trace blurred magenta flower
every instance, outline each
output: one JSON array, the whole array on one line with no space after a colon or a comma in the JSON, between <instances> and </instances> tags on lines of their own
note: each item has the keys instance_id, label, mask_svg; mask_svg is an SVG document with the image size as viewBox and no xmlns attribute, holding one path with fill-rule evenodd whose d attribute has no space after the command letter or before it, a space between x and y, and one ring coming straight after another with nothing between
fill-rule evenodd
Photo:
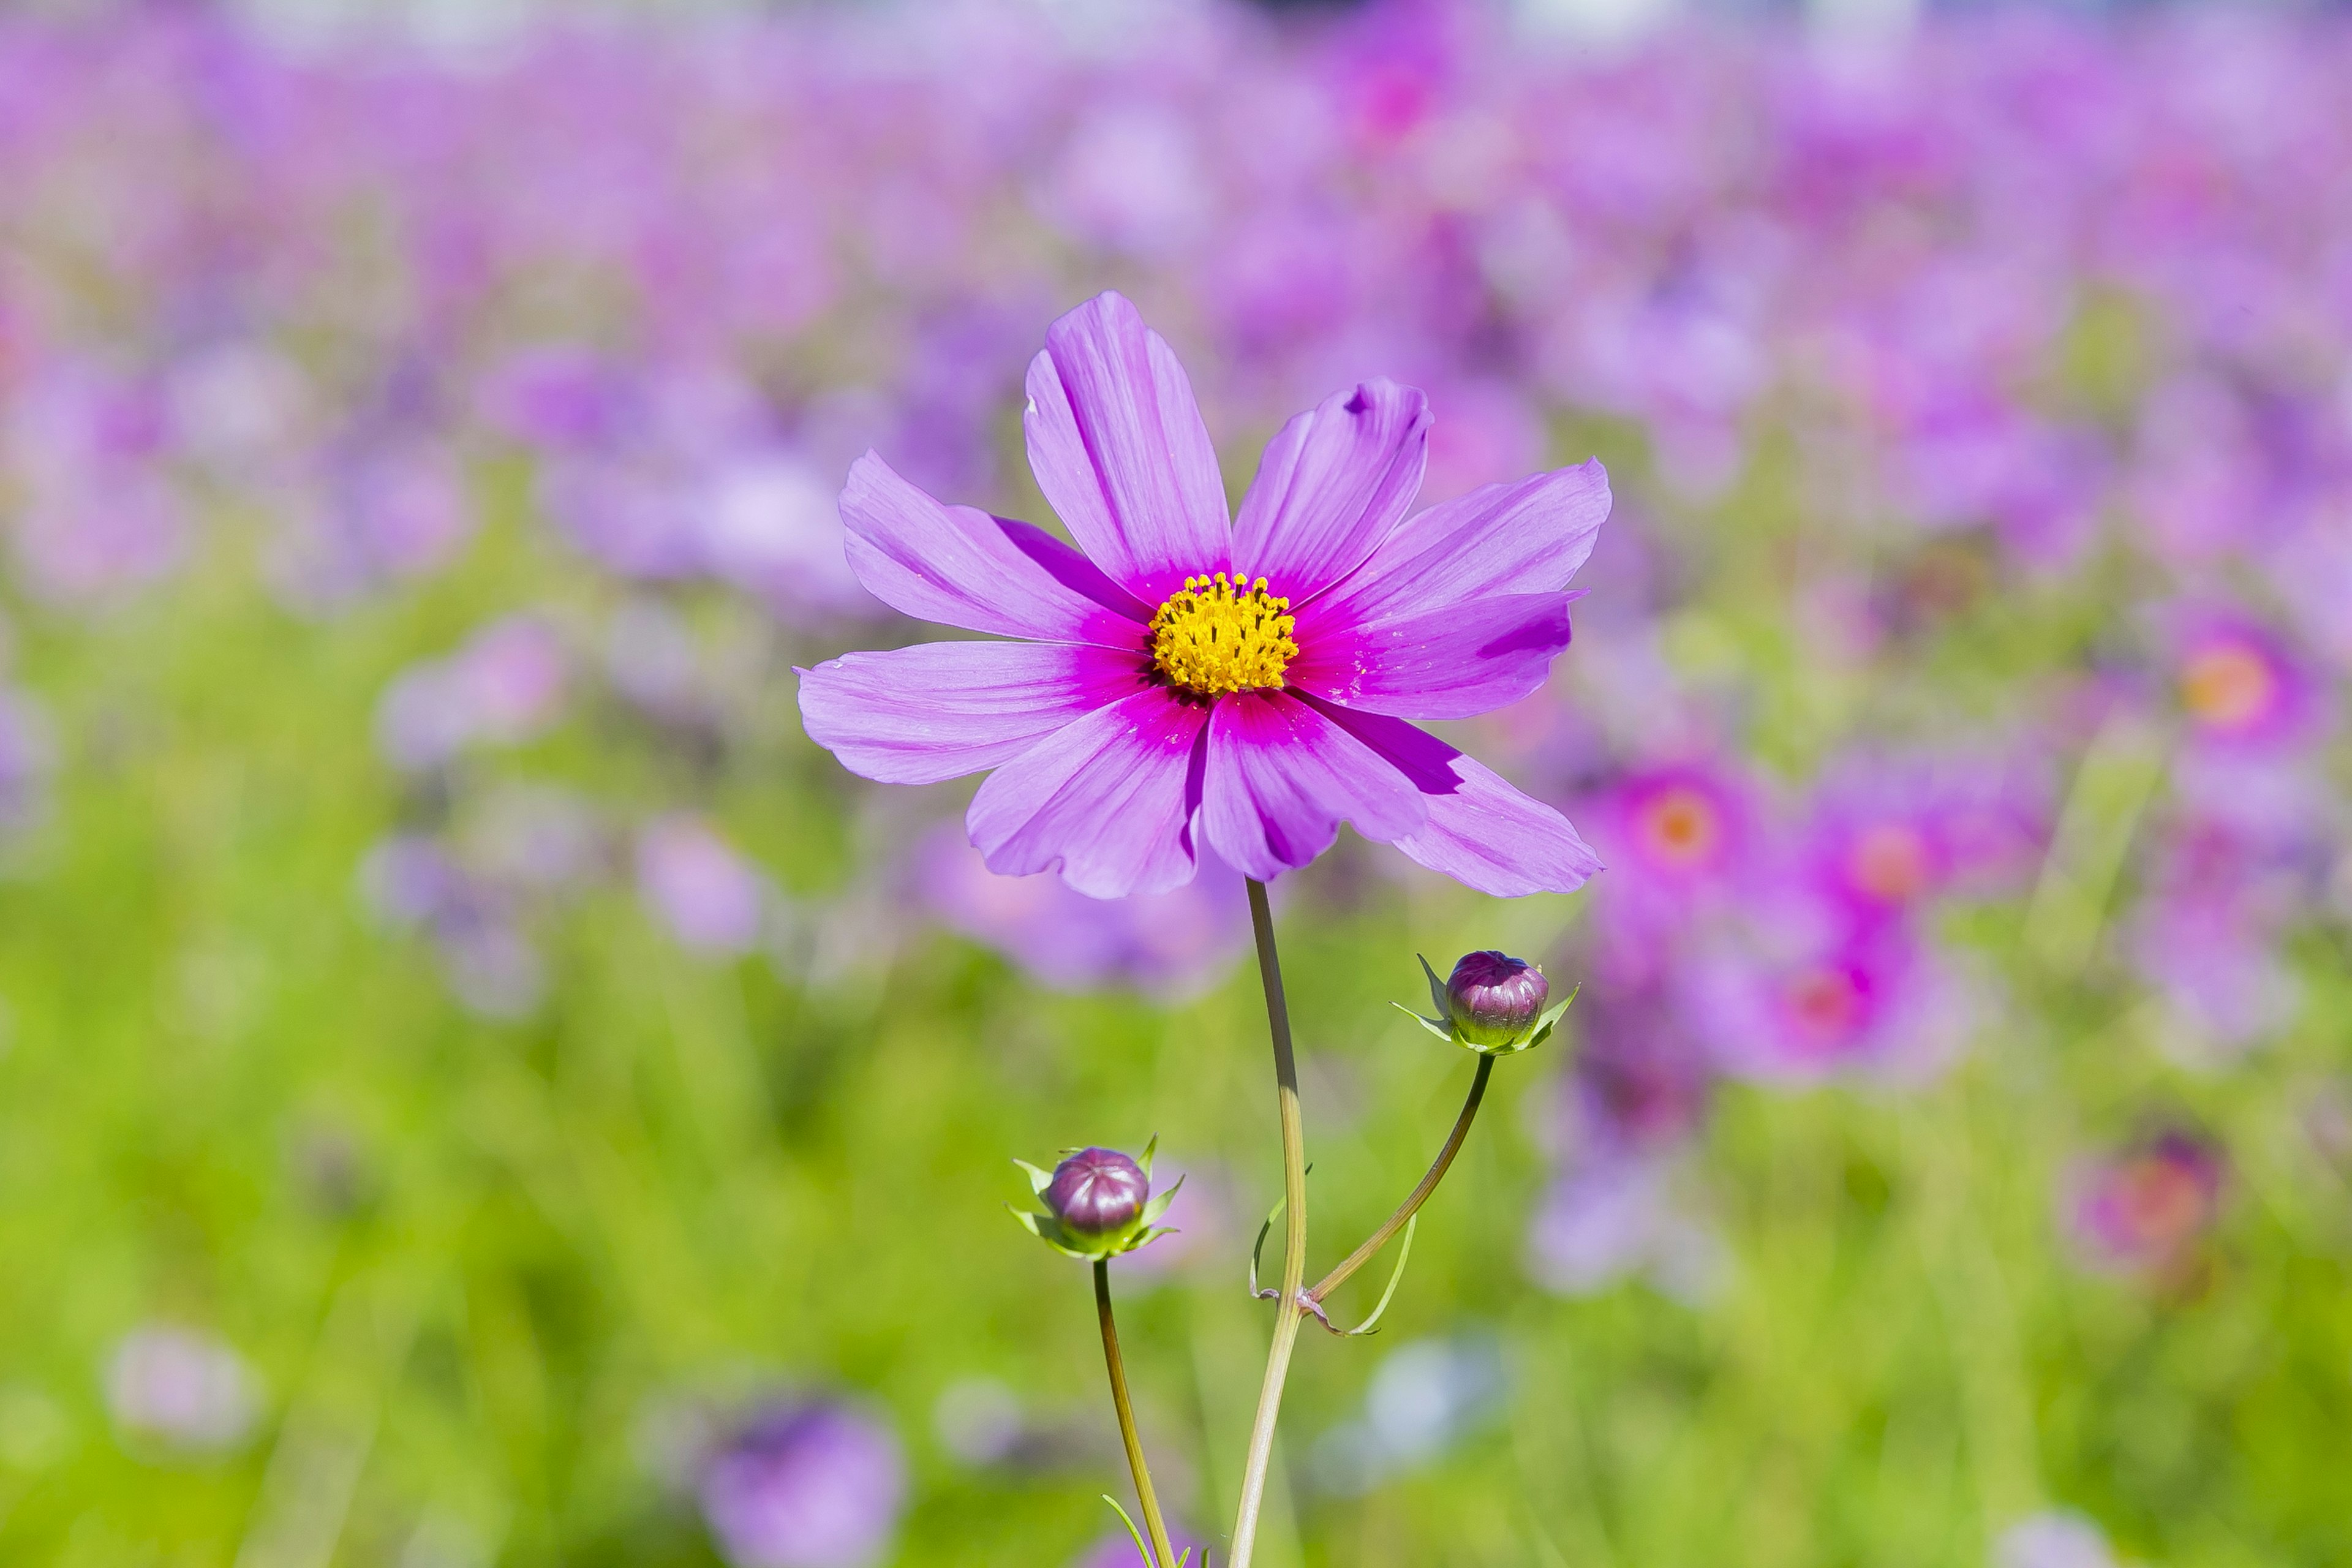
<instances>
[{"instance_id":1,"label":"blurred magenta flower","mask_svg":"<svg viewBox=\"0 0 2352 1568\"><path fill-rule=\"evenodd\" d=\"M2073 1174L2065 1204L2067 1224L2086 1264L2105 1271L2162 1279L2179 1275L2194 1258L2196 1248L2218 1217L2228 1173L2225 1152L2208 1138L2181 1128L2171 1127L2111 1155L2087 1162Z\"/></svg>"},{"instance_id":2,"label":"blurred magenta flower","mask_svg":"<svg viewBox=\"0 0 2352 1568\"><path fill-rule=\"evenodd\" d=\"M768 900L763 876L706 825L689 816L676 813L650 822L638 836L635 863L638 889L649 908L664 921L681 945L702 952L723 955L745 952L757 944Z\"/></svg>"},{"instance_id":3,"label":"blurred magenta flower","mask_svg":"<svg viewBox=\"0 0 2352 1568\"><path fill-rule=\"evenodd\" d=\"M1835 917L1808 907L1804 900L1773 900L1742 922L1741 931L1693 962L1687 982L1694 1025L1724 1072L1766 1081L1800 1082L1855 1071L1894 1080L1916 1079L1943 1067L1962 1045L1972 1014L1969 994L1924 938L1898 925L1844 931Z\"/></svg>"},{"instance_id":4,"label":"blurred magenta flower","mask_svg":"<svg viewBox=\"0 0 2352 1568\"><path fill-rule=\"evenodd\" d=\"M260 1412L254 1377L242 1357L217 1338L192 1329L160 1322L134 1330L120 1342L106 1366L105 1387L108 1408L116 1425L126 1433L194 1453L215 1453L236 1449L248 1438Z\"/></svg>"},{"instance_id":5,"label":"blurred magenta flower","mask_svg":"<svg viewBox=\"0 0 2352 1568\"><path fill-rule=\"evenodd\" d=\"M832 1402L777 1404L751 1414L703 1458L697 1485L703 1513L722 1556L734 1568L865 1568L882 1560L898 1523L908 1487L904 1463L896 1436L875 1417L847 1405Z\"/></svg>"},{"instance_id":6,"label":"blurred magenta flower","mask_svg":"<svg viewBox=\"0 0 2352 1568\"><path fill-rule=\"evenodd\" d=\"M1607 482L1597 463L1485 489L1406 520L1424 459L1429 414L1421 394L1383 381L1360 384L1291 421L1270 445L1257 480L1230 525L1217 461L1181 366L1126 300L1108 293L1059 320L1031 368L1025 427L1037 481L1086 553L1029 526L931 501L870 454L855 467L842 501L852 565L875 594L907 614L1037 641L938 643L835 659L804 673L800 701L808 732L855 771L884 782L922 784L991 769L966 823L992 868L1013 876L1054 869L1092 898L1163 891L1193 879L1203 845L1261 880L1307 863L1332 843L1340 821L1479 889L1504 896L1574 889L1600 864L1565 819L1406 721L1470 717L1534 691L1569 639L1567 585L1608 511Z\"/></svg>"},{"instance_id":7,"label":"blurred magenta flower","mask_svg":"<svg viewBox=\"0 0 2352 1568\"><path fill-rule=\"evenodd\" d=\"M1792 849L1812 885L1857 925L1906 918L1947 893L2009 893L2041 847L2047 809L2014 769L1992 759L1957 754L1858 751L1830 763L1811 789L1810 811Z\"/></svg>"},{"instance_id":8,"label":"blurred magenta flower","mask_svg":"<svg viewBox=\"0 0 2352 1568\"><path fill-rule=\"evenodd\" d=\"M2324 698L2315 682L2277 632L2245 613L2209 605L2178 609L2173 616L2172 678L2177 700L2193 742L2201 746L2242 752L2279 752L2311 738L2325 718Z\"/></svg>"},{"instance_id":9,"label":"blurred magenta flower","mask_svg":"<svg viewBox=\"0 0 2352 1568\"><path fill-rule=\"evenodd\" d=\"M1576 1010L1578 1043L1565 1087L1570 1141L1577 1152L1596 1155L1648 1154L1673 1149L1688 1140L1703 1125L1711 1099L1712 1068L1703 1048L1693 1039L1671 997L1654 991L1624 994L1612 986L1593 985L1580 997Z\"/></svg>"}]
</instances>

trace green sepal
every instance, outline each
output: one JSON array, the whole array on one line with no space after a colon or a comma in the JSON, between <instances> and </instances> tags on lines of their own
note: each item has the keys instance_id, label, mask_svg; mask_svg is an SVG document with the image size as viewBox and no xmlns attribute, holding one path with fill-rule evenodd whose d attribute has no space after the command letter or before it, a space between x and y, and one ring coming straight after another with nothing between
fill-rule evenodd
<instances>
[{"instance_id":1,"label":"green sepal","mask_svg":"<svg viewBox=\"0 0 2352 1568\"><path fill-rule=\"evenodd\" d=\"M1445 983L1439 978L1423 955L1416 953L1416 957L1423 970L1429 984L1434 1012L1441 1024L1451 1019L1452 1005Z\"/></svg>"},{"instance_id":2,"label":"green sepal","mask_svg":"<svg viewBox=\"0 0 2352 1568\"><path fill-rule=\"evenodd\" d=\"M1148 1182L1151 1176L1157 1143L1156 1132L1148 1142L1144 1149L1137 1158L1136 1163Z\"/></svg>"},{"instance_id":3,"label":"green sepal","mask_svg":"<svg viewBox=\"0 0 2352 1568\"><path fill-rule=\"evenodd\" d=\"M1052 1173L1042 1169L1027 1162L1016 1158L1012 1162L1027 1174L1034 1194L1042 1195L1052 1184Z\"/></svg>"},{"instance_id":4,"label":"green sepal","mask_svg":"<svg viewBox=\"0 0 2352 1568\"><path fill-rule=\"evenodd\" d=\"M1400 1003L1391 1003L1392 1006L1405 1013L1425 1029L1441 1039L1451 1043L1454 1042L1454 1036L1450 1024L1423 1016Z\"/></svg>"},{"instance_id":5,"label":"green sepal","mask_svg":"<svg viewBox=\"0 0 2352 1568\"><path fill-rule=\"evenodd\" d=\"M1155 1194L1148 1199L1138 1217L1139 1226L1148 1228L1155 1225L1164 1215L1181 1188L1185 1177L1180 1176L1176 1183L1163 1192Z\"/></svg>"}]
</instances>

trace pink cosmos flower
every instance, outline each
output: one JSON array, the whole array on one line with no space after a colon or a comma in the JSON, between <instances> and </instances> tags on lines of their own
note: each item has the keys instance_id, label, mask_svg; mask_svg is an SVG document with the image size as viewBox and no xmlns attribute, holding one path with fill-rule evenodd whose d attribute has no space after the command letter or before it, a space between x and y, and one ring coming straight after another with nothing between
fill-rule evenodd
<instances>
[{"instance_id":1,"label":"pink cosmos flower","mask_svg":"<svg viewBox=\"0 0 2352 1568\"><path fill-rule=\"evenodd\" d=\"M2173 656L2176 693L2194 743L2208 750L2287 751L2318 731L2324 712L2312 679L2275 633L2250 616L2217 605L2199 605L2176 611Z\"/></svg>"},{"instance_id":2,"label":"pink cosmos flower","mask_svg":"<svg viewBox=\"0 0 2352 1568\"><path fill-rule=\"evenodd\" d=\"M2191 1260L2198 1244L2218 1217L2227 1182L2228 1162L2225 1152L2209 1139L2181 1128L2169 1128L2105 1159L2086 1163L2074 1173L2064 1205L2071 1229L2087 1264L2103 1271L2159 1277L2179 1275Z\"/></svg>"},{"instance_id":3,"label":"pink cosmos flower","mask_svg":"<svg viewBox=\"0 0 2352 1568\"><path fill-rule=\"evenodd\" d=\"M1410 721L1468 718L1530 695L1570 639L1568 582L1588 555L1610 502L1598 462L1487 487L1407 518L1423 474L1431 415L1422 393L1380 379L1338 392L1278 432L1236 517L1229 519L1219 464L1181 366L1128 300L1108 292L1055 322L1028 374L1027 442L1033 472L1079 548L1030 525L937 503L870 453L853 468L841 504L851 563L868 590L906 614L1028 641L954 641L846 656L802 673L805 729L853 771L885 783L929 783L993 769L971 805L966 827L993 871L1018 876L1057 868L1071 887L1097 899L1167 890L1192 879L1205 847L1259 880L1306 864L1334 842L1341 819L1432 868L1499 897L1577 888L1600 863L1566 819Z\"/></svg>"}]
</instances>

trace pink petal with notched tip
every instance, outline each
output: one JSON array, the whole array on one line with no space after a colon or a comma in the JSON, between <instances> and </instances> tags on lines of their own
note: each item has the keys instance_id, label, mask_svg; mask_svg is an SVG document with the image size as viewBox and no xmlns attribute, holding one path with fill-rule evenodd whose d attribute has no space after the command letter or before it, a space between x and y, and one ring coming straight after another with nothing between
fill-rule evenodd
<instances>
[{"instance_id":1,"label":"pink petal with notched tip","mask_svg":"<svg viewBox=\"0 0 2352 1568\"><path fill-rule=\"evenodd\" d=\"M1607 476L1598 460L1505 484L1489 485L1408 518L1349 579L1297 610L1297 639L1303 648L1337 630L1458 606L1474 605L1493 595L1562 591L1588 556L1612 505Z\"/></svg>"},{"instance_id":2,"label":"pink petal with notched tip","mask_svg":"<svg viewBox=\"0 0 2352 1568\"><path fill-rule=\"evenodd\" d=\"M1115 582L1147 605L1158 605L1187 578L1229 569L1231 527L1218 460L1185 374L1166 342L1147 328L1133 305L1117 293L1106 293L1056 320L1027 374L1030 405L1023 421L1032 468L1042 491L1082 550Z\"/></svg>"},{"instance_id":3,"label":"pink petal with notched tip","mask_svg":"<svg viewBox=\"0 0 2352 1568\"><path fill-rule=\"evenodd\" d=\"M1352 573L1395 528L1418 493L1426 462L1431 419L1426 398L1419 390L1378 378L1333 395L1316 408L1293 417L1271 441L1234 522L1233 553L1235 575L1248 580L1264 574L1273 594L1301 603Z\"/></svg>"}]
</instances>

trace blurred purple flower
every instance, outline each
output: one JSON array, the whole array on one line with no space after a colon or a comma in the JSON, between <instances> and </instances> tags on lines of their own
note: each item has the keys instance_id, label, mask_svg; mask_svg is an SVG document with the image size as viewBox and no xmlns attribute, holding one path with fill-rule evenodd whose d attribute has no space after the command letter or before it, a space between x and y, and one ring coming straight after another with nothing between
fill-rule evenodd
<instances>
[{"instance_id":1,"label":"blurred purple flower","mask_svg":"<svg viewBox=\"0 0 2352 1568\"><path fill-rule=\"evenodd\" d=\"M1804 900L1778 899L1752 910L1736 939L1727 939L1693 962L1687 982L1694 1025L1724 1072L1764 1081L1801 1082L1850 1072L1908 1081L1932 1073L1946 1064L1963 1044L1971 1016L1970 997L1932 948L1911 931L1889 924L1855 931Z\"/></svg>"},{"instance_id":2,"label":"blurred purple flower","mask_svg":"<svg viewBox=\"0 0 2352 1568\"><path fill-rule=\"evenodd\" d=\"M530 738L551 721L564 694L568 660L562 639L550 625L529 615L515 615L489 625L447 658L415 665L387 687L376 711L379 743L389 759L406 771L423 771L446 764L467 746L478 743L512 743Z\"/></svg>"},{"instance_id":3,"label":"blurred purple flower","mask_svg":"<svg viewBox=\"0 0 2352 1568\"><path fill-rule=\"evenodd\" d=\"M1538 1282L1559 1293L1574 1296L1596 1293L1624 1279L1643 1278L1674 1299L1694 1304L1712 1297L1728 1273L1728 1256L1721 1240L1678 1194L1676 1163L1662 1156L1605 1153L1575 1162L1551 1183L1530 1224L1527 1245L1528 1271Z\"/></svg>"},{"instance_id":4,"label":"blurred purple flower","mask_svg":"<svg viewBox=\"0 0 2352 1568\"><path fill-rule=\"evenodd\" d=\"M887 1428L874 1417L845 1404L816 1402L779 1404L761 1409L739 1425L702 1462L697 1488L704 1516L722 1556L734 1568L865 1568L882 1560L903 1508L907 1481L899 1446Z\"/></svg>"},{"instance_id":5,"label":"blurred purple flower","mask_svg":"<svg viewBox=\"0 0 2352 1568\"><path fill-rule=\"evenodd\" d=\"M2105 1535L2095 1523L2081 1515L2061 1510L2048 1510L2030 1516L2004 1531L1996 1543L1990 1568L2118 1568Z\"/></svg>"},{"instance_id":6,"label":"blurred purple flower","mask_svg":"<svg viewBox=\"0 0 2352 1568\"><path fill-rule=\"evenodd\" d=\"M1643 767L1616 781L1585 813L1612 872L1593 900L1597 973L1625 992L1656 984L1665 965L1697 924L1725 913L1746 886L1759 851L1762 827L1757 793L1726 760L1702 758Z\"/></svg>"},{"instance_id":7,"label":"blurred purple flower","mask_svg":"<svg viewBox=\"0 0 2352 1568\"><path fill-rule=\"evenodd\" d=\"M1213 985L1249 944L1241 876L1209 852L1202 854L1200 871L1192 881L1164 893L1139 894L1109 904L1080 894L1049 873L1011 878L995 874L961 829L943 826L920 838L910 861L917 896L945 925L1011 958L1045 984L1068 992L1128 984L1165 998L1187 996Z\"/></svg>"},{"instance_id":8,"label":"blurred purple flower","mask_svg":"<svg viewBox=\"0 0 2352 1568\"><path fill-rule=\"evenodd\" d=\"M109 1410L117 1426L128 1433L194 1453L215 1453L236 1449L248 1438L260 1413L252 1373L240 1355L218 1339L197 1331L168 1324L152 1324L133 1331L120 1342L106 1365L105 1388Z\"/></svg>"},{"instance_id":9,"label":"blurred purple flower","mask_svg":"<svg viewBox=\"0 0 2352 1568\"><path fill-rule=\"evenodd\" d=\"M320 474L298 503L302 510L273 547L273 571L292 602L302 607L332 608L381 582L422 576L446 564L473 531L475 517L463 468L445 441L413 434L379 439L355 439L327 454Z\"/></svg>"},{"instance_id":10,"label":"blurred purple flower","mask_svg":"<svg viewBox=\"0 0 2352 1568\"><path fill-rule=\"evenodd\" d=\"M1864 752L1830 763L1811 792L1810 812L1793 850L1815 887L1859 926L1904 918L1946 892L2010 893L2038 855L2046 831L2043 805L2011 766L1955 754L1895 754Z\"/></svg>"},{"instance_id":11,"label":"blurred purple flower","mask_svg":"<svg viewBox=\"0 0 2352 1568\"><path fill-rule=\"evenodd\" d=\"M2251 616L2214 605L2177 608L2172 614L2172 668L2176 694L2196 744L2242 752L2279 752L2311 738L2324 715L2323 699L2314 679L2290 653L2283 638Z\"/></svg>"},{"instance_id":12,"label":"blurred purple flower","mask_svg":"<svg viewBox=\"0 0 2352 1568\"><path fill-rule=\"evenodd\" d=\"M19 833L37 823L47 807L47 784L57 763L55 736L46 710L31 697L0 686L0 833Z\"/></svg>"},{"instance_id":13,"label":"blurred purple flower","mask_svg":"<svg viewBox=\"0 0 2352 1568\"><path fill-rule=\"evenodd\" d=\"M4 451L22 491L12 511L16 545L31 585L45 595L66 602L95 598L160 577L176 566L186 552L191 522L166 470L169 433L165 403L158 388L78 363L54 364L5 415Z\"/></svg>"},{"instance_id":14,"label":"blurred purple flower","mask_svg":"<svg viewBox=\"0 0 2352 1568\"><path fill-rule=\"evenodd\" d=\"M2180 1276L2193 1260L2198 1247L2218 1218L2227 1176L2226 1154L2216 1143L2190 1131L2175 1128L2162 1131L2112 1155L2084 1162L2071 1174L2064 1201L2065 1220L2086 1264L2101 1270L2162 1279Z\"/></svg>"},{"instance_id":15,"label":"blurred purple flower","mask_svg":"<svg viewBox=\"0 0 2352 1568\"><path fill-rule=\"evenodd\" d=\"M1596 984L1580 994L1571 1015L1579 1046L1565 1082L1572 1148L1582 1157L1601 1158L1657 1154L1682 1145L1703 1125L1711 1099L1712 1067L1703 1047L1692 1038L1673 999L1661 990L1629 994Z\"/></svg>"},{"instance_id":16,"label":"blurred purple flower","mask_svg":"<svg viewBox=\"0 0 2352 1568\"><path fill-rule=\"evenodd\" d=\"M845 537L834 489L808 460L788 451L778 449L746 456L717 468L710 479L699 532L707 569L751 592L788 619L804 615L879 610L849 566L845 552Z\"/></svg>"},{"instance_id":17,"label":"blurred purple flower","mask_svg":"<svg viewBox=\"0 0 2352 1568\"><path fill-rule=\"evenodd\" d=\"M732 955L750 951L759 941L768 898L765 878L705 824L688 815L670 815L649 822L639 834L636 850L636 877L640 896L684 947L709 954Z\"/></svg>"}]
</instances>

